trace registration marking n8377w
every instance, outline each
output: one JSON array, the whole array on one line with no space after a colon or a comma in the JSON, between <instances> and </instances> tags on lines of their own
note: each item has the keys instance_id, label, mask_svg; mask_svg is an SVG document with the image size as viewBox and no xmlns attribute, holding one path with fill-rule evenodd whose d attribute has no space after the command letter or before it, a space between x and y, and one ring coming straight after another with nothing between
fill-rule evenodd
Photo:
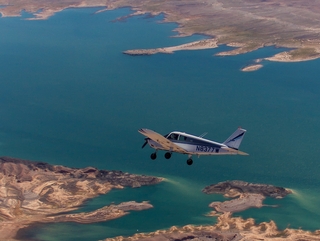
<instances>
[{"instance_id":1,"label":"registration marking n8377w","mask_svg":"<svg viewBox=\"0 0 320 241\"><path fill-rule=\"evenodd\" d=\"M206 146L197 146L196 149L196 151L205 152L214 152L215 150L215 148L214 147Z\"/></svg>"}]
</instances>

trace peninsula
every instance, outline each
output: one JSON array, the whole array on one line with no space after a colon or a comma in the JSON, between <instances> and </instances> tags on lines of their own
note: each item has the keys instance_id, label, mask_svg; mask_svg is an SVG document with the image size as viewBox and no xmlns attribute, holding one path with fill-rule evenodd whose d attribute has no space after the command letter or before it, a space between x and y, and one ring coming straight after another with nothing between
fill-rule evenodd
<instances>
[{"instance_id":1,"label":"peninsula","mask_svg":"<svg viewBox=\"0 0 320 241\"><path fill-rule=\"evenodd\" d=\"M242 181L234 180L236 181L230 181L222 182L205 187L202 191L207 194L211 194L215 193L218 194L222 194L226 197L231 198L236 198L231 200L222 202L212 202L209 206L213 208L220 213L230 213L239 212L247 209L253 207L259 208L263 206L262 201L267 197L278 198L282 198L293 192L288 189L281 187L277 187L272 185L262 184L258 184L250 183ZM211 215L217 215L214 211Z\"/></svg>"},{"instance_id":2,"label":"peninsula","mask_svg":"<svg viewBox=\"0 0 320 241\"><path fill-rule=\"evenodd\" d=\"M20 16L22 11L30 12L35 16L29 19L47 19L55 13L67 8L92 7L101 7L107 10L123 7L131 7L134 13L121 17L121 20L132 16L145 14L156 15L161 13L165 15L164 21L177 23L180 36L188 36L196 33L208 36L219 45L224 44L235 48L233 50L217 53L221 56L233 55L250 52L266 46L284 47L290 49L266 58L263 60L289 62L310 60L320 58L320 2L312 0L297 1L287 0L274 0L262 1L240 0L236 1L226 0L196 0L192 1L168 0L164 1L160 0L145 1L137 0L120 0L116 1L110 0L59 0L55 1L47 0L0 0L0 12L2 17L15 16ZM146 49L142 51L128 49L127 53L145 53ZM146 52L152 53L161 52L163 46L159 46L158 51L150 50ZM256 70L262 66L256 66L245 70Z\"/></svg>"},{"instance_id":3,"label":"peninsula","mask_svg":"<svg viewBox=\"0 0 320 241\"><path fill-rule=\"evenodd\" d=\"M293 229L287 228L283 230L279 230L273 221L256 224L253 218L243 219L240 217L232 217L230 213L226 213L217 218L217 223L213 225L196 226L192 225L188 225L181 227L174 226L167 230L160 230L149 233L142 233L136 234L130 237L125 237L121 236L113 238L108 238L104 241L133 241L137 240L142 241L169 241L173 240L178 241L214 240L221 241L251 241L255 240L274 241L320 241L320 230L313 232L304 231L300 229Z\"/></svg>"},{"instance_id":4,"label":"peninsula","mask_svg":"<svg viewBox=\"0 0 320 241\"><path fill-rule=\"evenodd\" d=\"M128 50L123 52L124 54L131 55L150 55L158 53L161 53L170 54L176 51L185 50L192 50L209 49L218 47L217 42L215 39L204 39L206 40L202 40L189 43L181 45L171 47L167 47L152 49L144 49Z\"/></svg>"},{"instance_id":5,"label":"peninsula","mask_svg":"<svg viewBox=\"0 0 320 241\"><path fill-rule=\"evenodd\" d=\"M216 225L201 225L203 226L188 225L181 227L174 226L166 230L160 230L149 233L142 233L136 234L130 237L118 237L105 239L105 241L133 241L137 240L142 241L164 241L177 240L181 241L194 240L221 240L235 241L258 240L278 241L291 240L297 241L301 240L316 241L320 241L320 230L313 232L286 228L285 230L279 230L273 221L256 224L253 218L245 219L238 217L232 217L232 213L252 207L262 206L262 201L265 197L282 198L291 193L288 189L271 185L249 183L241 181L228 181L208 186L203 189L204 193L209 194L216 193L232 198L239 197L239 198L213 205L222 214L218 216ZM258 202L253 200L258 198Z\"/></svg>"},{"instance_id":6,"label":"peninsula","mask_svg":"<svg viewBox=\"0 0 320 241\"><path fill-rule=\"evenodd\" d=\"M131 209L136 211L153 208L147 201L139 203L132 201L106 206L94 211L86 213L69 214L68 212L78 209L86 200L108 192L113 188L136 187L140 187L143 185L152 185L160 182L164 179L150 176L129 174L118 171L113 171L99 170L93 167L89 167L80 169L53 165L41 162L35 162L6 157L0 157L0 231L1 235L0 240L14 240L18 230L26 227L35 222L70 222L87 223L100 222L125 216Z\"/></svg>"}]
</instances>

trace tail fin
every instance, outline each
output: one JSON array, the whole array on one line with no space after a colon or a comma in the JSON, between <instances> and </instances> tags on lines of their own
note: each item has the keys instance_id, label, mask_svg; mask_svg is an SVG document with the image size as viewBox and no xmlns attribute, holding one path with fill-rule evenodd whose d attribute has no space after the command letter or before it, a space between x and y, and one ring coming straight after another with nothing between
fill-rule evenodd
<instances>
[{"instance_id":1,"label":"tail fin","mask_svg":"<svg viewBox=\"0 0 320 241\"><path fill-rule=\"evenodd\" d=\"M238 150L239 147L246 131L245 129L239 128L227 139L227 140L222 143L226 145L228 145L227 146L236 150Z\"/></svg>"}]
</instances>

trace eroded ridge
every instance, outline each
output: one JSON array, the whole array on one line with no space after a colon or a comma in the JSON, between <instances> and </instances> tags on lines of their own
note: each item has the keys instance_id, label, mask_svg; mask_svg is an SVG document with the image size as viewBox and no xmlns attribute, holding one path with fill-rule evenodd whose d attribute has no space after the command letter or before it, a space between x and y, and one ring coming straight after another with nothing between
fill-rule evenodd
<instances>
[{"instance_id":1,"label":"eroded ridge","mask_svg":"<svg viewBox=\"0 0 320 241\"><path fill-rule=\"evenodd\" d=\"M18 230L29 225L34 222L71 222L88 223L104 221L120 217L127 214L129 210L140 210L152 208L152 205L147 202L138 203L133 201L117 204L112 204L91 212L87 213L68 214L67 212L78 209L86 200L108 192L114 188L135 187L156 184L162 181L162 178L142 175L137 175L116 171L99 170L93 167L81 168L71 168L63 166L52 165L42 162L34 162L6 157L0 157L0 231L1 235L0 240L8 240L14 238Z\"/></svg>"},{"instance_id":2,"label":"eroded ridge","mask_svg":"<svg viewBox=\"0 0 320 241\"><path fill-rule=\"evenodd\" d=\"M128 50L123 52L124 54L136 56L134 55L150 55L160 53L171 54L175 52L175 51L188 50L213 49L212 48L218 47L217 42L215 39L206 39L204 40L196 41L189 43L176 46L159 48L151 49L144 49Z\"/></svg>"},{"instance_id":3,"label":"eroded ridge","mask_svg":"<svg viewBox=\"0 0 320 241\"><path fill-rule=\"evenodd\" d=\"M207 194L211 194L216 193L225 195L227 197L235 197L245 193L250 194L260 194L266 197L281 198L282 198L292 193L292 191L288 189L281 187L273 186L275 185L261 184L251 183L243 181L237 180L233 180L235 181L229 181L221 182L217 184L213 184L206 187L202 190L203 192Z\"/></svg>"},{"instance_id":4,"label":"eroded ridge","mask_svg":"<svg viewBox=\"0 0 320 241\"><path fill-rule=\"evenodd\" d=\"M233 55L250 52L266 46L286 47L292 49L263 59L266 60L291 62L309 60L320 58L320 2L312 0L297 1L287 0L272 0L264 1L240 0L236 1L228 0L165 0L116 0L59 0L55 1L47 0L0 0L0 12L2 17L13 16L20 16L22 11L33 13L34 16L28 19L46 19L54 14L67 8L92 7L105 7L105 9L114 9L122 7L131 7L135 12L120 18L123 19L136 15L147 14L152 15L165 14L165 21L178 23L179 27L176 29L182 37L197 33L210 36L219 44L225 44L236 48L232 50L218 53L217 55ZM253 71L262 67L255 65L245 67L243 71ZM162 46L159 47L157 52L161 52Z\"/></svg>"},{"instance_id":5,"label":"eroded ridge","mask_svg":"<svg viewBox=\"0 0 320 241\"><path fill-rule=\"evenodd\" d=\"M160 230L149 233L141 233L128 237L119 236L119 237L105 239L105 241L133 241L137 240L146 241L169 241L173 240L180 241L191 240L196 241L201 240L232 241L247 241L251 240L280 241L288 241L286 240L297 241L305 240L312 241L320 241L320 230L313 232L287 228L283 230L279 230L273 221L256 224L253 218L243 219L240 217L232 217L229 212L217 217L217 223L214 225L208 225L200 226L188 225L181 227L174 226L167 230Z\"/></svg>"},{"instance_id":6,"label":"eroded ridge","mask_svg":"<svg viewBox=\"0 0 320 241\"><path fill-rule=\"evenodd\" d=\"M240 202L235 200L236 205L230 205L226 202L222 202L227 208L221 211L222 214L217 217L217 222L212 225L204 225L198 226L192 225L188 225L181 227L174 226L166 230L159 230L149 233L139 233L129 237L125 237L121 236L113 238L108 238L104 241L133 241L137 240L144 241L180 241L191 240L195 241L202 240L231 241L265 240L268 241L288 241L286 240L297 241L305 240L312 241L320 241L320 230L313 232L306 231L299 229L291 229L287 228L283 230L278 229L274 221L264 222L257 224L253 218L244 219L240 217L232 217L233 209L240 203L251 202L250 198L245 198L241 199L243 195L254 197L259 196L264 197L282 198L291 193L288 189L265 184L257 184L240 181L227 181L208 186L202 190L208 194L216 193L221 194L233 198L239 197ZM246 208L253 207L245 204Z\"/></svg>"},{"instance_id":7,"label":"eroded ridge","mask_svg":"<svg viewBox=\"0 0 320 241\"><path fill-rule=\"evenodd\" d=\"M234 198L234 199L222 202L212 202L209 206L215 209L219 213L224 213L231 212L229 213L239 212L247 209L253 207L259 208L263 206L263 200L267 197L278 198L282 198L292 193L292 191L284 188L266 184L260 184L244 182L244 181L235 180L233 181L228 181L210 185L204 188L202 191L207 194L223 194L225 197ZM213 216L217 215L215 211L208 214Z\"/></svg>"}]
</instances>

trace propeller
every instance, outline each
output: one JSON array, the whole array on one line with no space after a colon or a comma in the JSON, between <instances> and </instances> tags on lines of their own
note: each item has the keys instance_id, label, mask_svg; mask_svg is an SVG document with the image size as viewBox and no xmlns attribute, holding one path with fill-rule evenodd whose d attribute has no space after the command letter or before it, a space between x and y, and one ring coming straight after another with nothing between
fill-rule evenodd
<instances>
[{"instance_id":1,"label":"propeller","mask_svg":"<svg viewBox=\"0 0 320 241\"><path fill-rule=\"evenodd\" d=\"M142 146L143 149L147 144L149 139L149 138L145 138L145 142Z\"/></svg>"}]
</instances>

